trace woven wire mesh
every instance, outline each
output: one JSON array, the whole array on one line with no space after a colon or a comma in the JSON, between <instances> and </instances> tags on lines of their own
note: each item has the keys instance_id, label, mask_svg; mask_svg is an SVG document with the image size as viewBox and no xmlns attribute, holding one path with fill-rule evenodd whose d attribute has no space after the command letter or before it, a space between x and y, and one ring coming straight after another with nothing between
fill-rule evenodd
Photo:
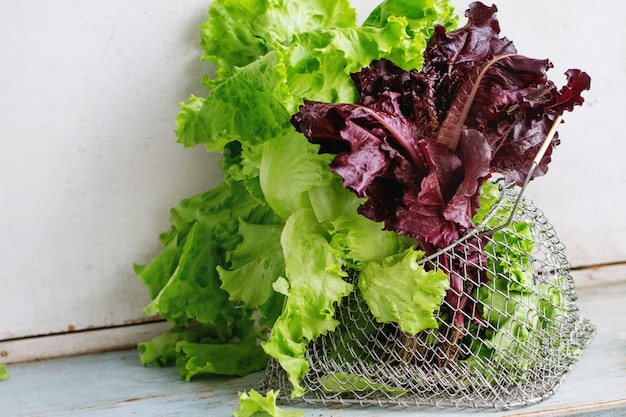
<instances>
[{"instance_id":1,"label":"woven wire mesh","mask_svg":"<svg viewBox=\"0 0 626 417\"><path fill-rule=\"evenodd\" d=\"M393 323L378 323L357 290L343 300L336 310L337 329L309 343L306 356L311 368L301 382L306 391L305 395L294 400L290 396L292 389L285 372L275 360L270 360L262 389L280 390L282 400L329 404L393 405L507 409L536 403L553 394L589 342L595 330L594 326L578 314L574 286L564 248L545 216L532 202L520 196L518 190L506 187L496 208L481 225L450 247L422 260L427 269L443 269L452 280L462 280L463 295L451 288L438 312L439 328L425 330L415 335L406 334ZM480 234L492 224L505 224L514 209L511 226L495 233ZM355 273L348 278L357 281Z\"/></svg>"}]
</instances>

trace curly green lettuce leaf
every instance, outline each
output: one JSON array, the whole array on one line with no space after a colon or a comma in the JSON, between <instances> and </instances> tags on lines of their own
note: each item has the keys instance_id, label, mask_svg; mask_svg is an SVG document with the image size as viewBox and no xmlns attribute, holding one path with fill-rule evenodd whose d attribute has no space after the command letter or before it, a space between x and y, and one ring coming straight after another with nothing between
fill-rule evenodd
<instances>
[{"instance_id":1,"label":"curly green lettuce leaf","mask_svg":"<svg viewBox=\"0 0 626 417\"><path fill-rule=\"evenodd\" d=\"M494 232L490 241L485 247L485 251L491 255L488 259L489 269L493 275L505 277L509 280L509 288L521 291L531 291L533 287L533 279L532 254L534 247L533 224L523 221L514 221L505 228ZM475 225L483 224L484 228L496 228L509 220L511 207L499 204L502 196L501 184L497 181L486 181L481 188L479 209L473 219Z\"/></svg>"},{"instance_id":2,"label":"curly green lettuce leaf","mask_svg":"<svg viewBox=\"0 0 626 417\"><path fill-rule=\"evenodd\" d=\"M330 222L344 214L356 213L358 206L363 203L356 195L345 188L340 177L336 176L328 185L323 185L313 188L308 191L308 199L310 200L311 206L319 223L326 224Z\"/></svg>"},{"instance_id":3,"label":"curly green lettuce leaf","mask_svg":"<svg viewBox=\"0 0 626 417\"><path fill-rule=\"evenodd\" d=\"M176 124L178 128L177 132L176 132L180 142L185 144L184 140L179 138L192 138L196 136L195 128L201 124L196 123L196 119L204 103L204 98L191 95L186 102L179 103L179 112L176 118Z\"/></svg>"},{"instance_id":4,"label":"curly green lettuce leaf","mask_svg":"<svg viewBox=\"0 0 626 417\"><path fill-rule=\"evenodd\" d=\"M246 310L237 321L231 323L224 320L209 324L199 322L195 320L190 321L185 327L172 326L169 330L148 341L138 343L141 361L143 365L151 364L159 367L174 364L180 355L177 351L178 344L182 342L220 344L229 343L234 340L256 342L262 335L255 327L254 319L251 310Z\"/></svg>"},{"instance_id":5,"label":"curly green lettuce leaf","mask_svg":"<svg viewBox=\"0 0 626 417\"><path fill-rule=\"evenodd\" d=\"M237 314L236 307L229 301L226 293L220 289L220 283L215 268L223 262L220 247L213 239L214 233L210 224L199 220L192 227L184 243L178 265L168 282L153 300L145 309L146 313L151 314L161 313L168 320L178 325L184 326L190 318L196 318L200 321L209 323L214 322L221 318L229 318Z\"/></svg>"},{"instance_id":6,"label":"curly green lettuce leaf","mask_svg":"<svg viewBox=\"0 0 626 417\"><path fill-rule=\"evenodd\" d=\"M423 49L414 49L410 42L411 38L407 31L409 23L403 16L390 20L380 27L366 26L304 32L294 35L293 44L281 47L279 51L283 54L287 67L287 82L291 95L286 102L288 111L293 114L302 103L303 99L327 102L357 102L358 93L354 85L351 74L370 64L373 60L383 58L392 59L402 68L413 69L415 62L421 58Z\"/></svg>"},{"instance_id":7,"label":"curly green lettuce leaf","mask_svg":"<svg viewBox=\"0 0 626 417\"><path fill-rule=\"evenodd\" d=\"M386 258L382 263L370 262L364 267L359 276L358 286L373 315L378 321L386 323L392 322L398 323L401 329L407 333L414 334L429 328L436 328L438 324L435 315L444 299L446 291L449 287L448 275L439 270L427 271L417 262L424 257L422 252L410 248L404 252Z\"/></svg>"},{"instance_id":8,"label":"curly green lettuce leaf","mask_svg":"<svg viewBox=\"0 0 626 417\"><path fill-rule=\"evenodd\" d=\"M508 218L510 212L505 208L498 205L502 197L501 182L497 180L493 180L491 181L485 181L482 186L480 192L480 204L478 209L472 220L475 225L481 225L485 221L485 226L492 227L500 226L502 219Z\"/></svg>"},{"instance_id":9,"label":"curly green lettuce leaf","mask_svg":"<svg viewBox=\"0 0 626 417\"><path fill-rule=\"evenodd\" d=\"M188 103L181 105L181 113L177 119L177 131L178 141L187 147L202 144L211 152L237 151L237 157L229 156L231 163L227 166L226 176L239 181L259 175L265 142L288 135L293 129L289 119L304 99L331 102L357 102L358 94L350 74L358 71L376 59L393 57L397 65L409 68L422 53L422 49L415 49L407 32L408 21L404 18L391 19L382 27L369 26L328 29L296 33L290 44L279 45L273 50L238 70L231 76L212 90L203 100L193 96ZM232 142L237 142L239 146L233 147Z\"/></svg>"},{"instance_id":10,"label":"curly green lettuce leaf","mask_svg":"<svg viewBox=\"0 0 626 417\"><path fill-rule=\"evenodd\" d=\"M534 280L534 276L532 264L532 254L534 247L534 238L532 232L532 226L529 222L514 222L509 226L509 230L501 230L494 232L492 236L493 241L484 248L486 252L496 256L489 257L489 269L499 276L507 277L509 281L508 285L509 289L523 291L529 291L533 290Z\"/></svg>"},{"instance_id":11,"label":"curly green lettuce leaf","mask_svg":"<svg viewBox=\"0 0 626 417\"><path fill-rule=\"evenodd\" d=\"M211 207L215 210L225 210L230 203L234 191L238 186L231 187L226 184L222 184L207 192L184 199L176 206L170 210L170 220L171 226L168 231L159 235L162 246L161 252L147 265L134 265L135 272L148 288L150 296L154 300L171 279L179 264L187 236L197 220L199 210L203 207Z\"/></svg>"},{"instance_id":12,"label":"curly green lettuce leaf","mask_svg":"<svg viewBox=\"0 0 626 417\"><path fill-rule=\"evenodd\" d=\"M174 327L154 338L148 341L138 343L138 348L140 355L140 359L143 365L147 365L151 364L156 366L161 367L175 363L179 355L176 349L177 343L185 341L196 341L205 339L210 332L200 323L194 322L185 327Z\"/></svg>"},{"instance_id":13,"label":"curly green lettuce leaf","mask_svg":"<svg viewBox=\"0 0 626 417\"><path fill-rule=\"evenodd\" d=\"M404 253L408 248L415 247L415 240L407 236L391 231L383 230L383 223L375 222L359 214L354 209L336 217L331 223L330 229L332 236L331 244L348 267L359 271L366 265L372 262L381 264L389 257L399 253Z\"/></svg>"},{"instance_id":14,"label":"curly green lettuce leaf","mask_svg":"<svg viewBox=\"0 0 626 417\"><path fill-rule=\"evenodd\" d=\"M259 310L263 324L271 325L281 312L283 297L274 291L273 284L280 276L284 275L284 263L283 252L280 242L280 236L283 228L282 224L275 225L253 224L240 220L239 230L242 240L235 249L227 253L228 269L218 265L217 269L222 284L221 288L227 292L231 301L242 301L247 308Z\"/></svg>"},{"instance_id":15,"label":"curly green lettuce leaf","mask_svg":"<svg viewBox=\"0 0 626 417\"><path fill-rule=\"evenodd\" d=\"M434 22L450 30L457 28L458 18L453 9L446 0L385 0L373 9L362 25L367 26L383 27L394 20L401 18L406 19L406 31L409 35L409 39L402 39L406 44L412 46L404 51L423 51L426 47L428 39L430 39L434 31ZM406 69L420 69L423 62L422 54L409 55L405 53L400 56L392 55L387 58L394 62L406 62L406 65L399 65Z\"/></svg>"},{"instance_id":16,"label":"curly green lettuce leaf","mask_svg":"<svg viewBox=\"0 0 626 417\"><path fill-rule=\"evenodd\" d=\"M170 232L161 234L161 241L163 245L161 250L156 257L152 259L150 263L146 265L142 265L134 264L134 272L140 277L148 289L151 299L154 299L165 286L176 269L183 247L179 245L176 239L177 235L176 230L172 225Z\"/></svg>"},{"instance_id":17,"label":"curly green lettuce leaf","mask_svg":"<svg viewBox=\"0 0 626 417\"><path fill-rule=\"evenodd\" d=\"M345 296L352 292L353 286L342 279L345 274L341 268L340 260L335 257L333 248L329 245L327 233L319 224L312 209L299 209L287 220L281 239L285 262L285 276L275 282L274 289L286 297L281 316L276 320L268 340L262 344L265 352L276 359L287 373L293 388L292 396L296 397L304 394L304 389L299 382L309 369L310 365L304 356L308 342L335 329L338 323L334 317L335 305Z\"/></svg>"},{"instance_id":18,"label":"curly green lettuce leaf","mask_svg":"<svg viewBox=\"0 0 626 417\"><path fill-rule=\"evenodd\" d=\"M309 143L302 135L294 130L287 130L285 134L265 143L260 167L259 178L262 191L270 207L280 216L286 218L299 208L312 207L307 192L313 188L329 184L336 178L328 169L331 156L318 154L318 147Z\"/></svg>"},{"instance_id":19,"label":"curly green lettuce leaf","mask_svg":"<svg viewBox=\"0 0 626 417\"><path fill-rule=\"evenodd\" d=\"M279 391L269 390L264 396L254 390L250 390L249 392L239 392L239 398L241 409L232 411L235 417L303 417L305 413L301 410L286 410L279 407L276 404L279 395Z\"/></svg>"},{"instance_id":20,"label":"curly green lettuce leaf","mask_svg":"<svg viewBox=\"0 0 626 417\"><path fill-rule=\"evenodd\" d=\"M567 312L563 304L562 290L552 283L542 282L534 285L532 292L510 289L510 282L501 275L479 289L478 297L484 304L483 317L490 325L483 342L474 344L473 349L476 357L468 360L469 365L484 366L485 360L500 368L503 373L520 381L529 375L525 372L542 359L535 354L542 351L549 352L554 346L543 346L548 340L558 340L558 329ZM568 349L565 345L557 348Z\"/></svg>"},{"instance_id":21,"label":"curly green lettuce leaf","mask_svg":"<svg viewBox=\"0 0 626 417\"><path fill-rule=\"evenodd\" d=\"M240 343L242 342L220 344L179 342L176 347L178 355L176 364L181 377L189 381L195 376L204 374L211 375L242 376L264 369L268 361L268 357L260 346L255 343Z\"/></svg>"},{"instance_id":22,"label":"curly green lettuce leaf","mask_svg":"<svg viewBox=\"0 0 626 417\"><path fill-rule=\"evenodd\" d=\"M294 33L309 31L319 28L350 27L356 25L356 12L350 5L349 0L312 0L290 1L260 0L214 0L209 8L207 21L201 26L201 45L204 50L202 58L216 64L216 77L212 79L205 78L205 84L209 87L215 86L230 77L238 67L243 67L259 58L275 48L277 44L289 43Z\"/></svg>"},{"instance_id":23,"label":"curly green lettuce leaf","mask_svg":"<svg viewBox=\"0 0 626 417\"><path fill-rule=\"evenodd\" d=\"M488 281L477 290L476 296L482 306L482 316L488 326L481 341L475 341L471 347L473 355L463 362L478 370L496 367L502 376L506 375L520 381L529 375L525 372L543 358L537 357L536 352L554 348L546 346L542 347L546 340L559 339L554 333L560 326L562 321L567 314L564 303L565 299L560 280L553 282L536 282L533 270L534 237L531 223L523 221L514 221L506 227L493 233L489 243L484 247L489 256ZM486 182L481 189L481 206L473 221L477 224L482 223L489 227L497 227L509 218L511 207L499 204L503 192L497 182ZM494 378L493 372L485 372L485 377ZM565 345L559 348L567 349Z\"/></svg>"},{"instance_id":24,"label":"curly green lettuce leaf","mask_svg":"<svg viewBox=\"0 0 626 417\"><path fill-rule=\"evenodd\" d=\"M8 371L6 369L6 365L2 364L0 364L0 380L5 380L10 378Z\"/></svg>"},{"instance_id":25,"label":"curly green lettuce leaf","mask_svg":"<svg viewBox=\"0 0 626 417\"><path fill-rule=\"evenodd\" d=\"M210 191L183 201L171 214L174 231L167 234L168 243L164 252L157 256L150 265L136 267L139 276L150 289L153 300L144 310L149 314L160 314L169 321L180 327L184 327L191 318L204 323L215 323L220 320L231 322L242 315L242 311L233 301L229 300L228 293L221 288L222 283L219 278L217 267L226 265L225 252L234 249L241 239L238 229L240 218L252 223L267 224L280 224L281 220L276 217L269 207L250 195L240 183L230 185L223 183Z\"/></svg>"},{"instance_id":26,"label":"curly green lettuce leaf","mask_svg":"<svg viewBox=\"0 0 626 417\"><path fill-rule=\"evenodd\" d=\"M135 271L149 289L151 298L155 298L168 282L178 265L185 240L191 228L196 221L200 207L209 206L217 210L222 209L228 206L232 190L227 184L221 184L207 192L184 199L176 206L170 210L170 219L171 227L168 231L159 235L162 246L161 252L147 265L134 265Z\"/></svg>"},{"instance_id":27,"label":"curly green lettuce leaf","mask_svg":"<svg viewBox=\"0 0 626 417\"><path fill-rule=\"evenodd\" d=\"M233 323L222 321L215 324L208 324L192 321L185 327L174 327L151 340L138 344L142 364L147 365L151 364L160 367L175 364L182 379L189 380L195 376L204 374L240 376L260 370L266 366L268 358L267 354L260 348L259 342L268 336L257 326L251 310L245 310L249 314Z\"/></svg>"},{"instance_id":28,"label":"curly green lettuce leaf","mask_svg":"<svg viewBox=\"0 0 626 417\"><path fill-rule=\"evenodd\" d=\"M288 125L289 116L282 99L288 93L284 84L286 76L284 67L275 51L269 53L241 69L236 74L210 92L202 101L202 106L182 105L182 110L185 114L177 118L177 131L178 141L187 147L203 143L209 152L223 152L228 144L234 141L239 143L239 149L229 148L238 152L242 162L230 167L227 173L232 173L233 178L240 179L258 175L262 146L265 141L280 135ZM192 104L198 103L196 98Z\"/></svg>"}]
</instances>

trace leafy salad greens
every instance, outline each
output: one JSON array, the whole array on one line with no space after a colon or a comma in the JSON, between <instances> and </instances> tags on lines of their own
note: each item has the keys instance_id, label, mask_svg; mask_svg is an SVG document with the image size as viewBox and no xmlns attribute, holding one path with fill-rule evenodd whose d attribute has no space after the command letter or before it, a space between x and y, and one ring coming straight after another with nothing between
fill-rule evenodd
<instances>
[{"instance_id":1,"label":"leafy salad greens","mask_svg":"<svg viewBox=\"0 0 626 417\"><path fill-rule=\"evenodd\" d=\"M348 0L213 0L201 30L202 58L214 64L216 73L203 79L208 91L205 97L192 96L182 105L177 121L177 140L186 147L203 144L209 152L221 152L224 181L205 193L189 197L171 210L171 228L160 236L162 250L150 263L134 267L153 299L144 311L162 316L173 325L169 331L138 346L142 363L160 366L175 364L184 379L203 374L243 375L263 369L271 355L286 370L295 398L305 392L299 381L310 369L304 353L309 342L336 328L335 306L357 286L378 321L396 323L410 335L438 325L435 316L444 299L452 297L450 289L464 286L451 274L418 266L418 261L473 227L472 217L478 214L481 186L493 171L517 182L554 117L582 102L579 92L589 87L587 74L573 70L568 75L568 85L559 92L544 74L551 63L518 56L511 42L500 37L494 9L474 2L468 12L469 24L455 31L457 18L447 0L385 0L359 26ZM239 395L243 408L234 414L245 417L260 411L281 417L291 414L274 406L277 393L270 392L264 397L253 391ZM349 270L359 272L356 284L346 279ZM520 144L513 139L522 133L528 140Z\"/></svg>"},{"instance_id":2,"label":"leafy salad greens","mask_svg":"<svg viewBox=\"0 0 626 417\"><path fill-rule=\"evenodd\" d=\"M366 200L357 210L366 217L385 224L385 228L414 237L427 255L451 245L475 227L473 219L480 206L481 187L492 174L500 174L507 183L523 185L532 163L556 118L584 101L580 93L590 87L590 78L585 72L573 69L567 71L567 85L558 90L546 73L552 65L548 60L531 59L518 54L512 42L499 36L500 28L495 15L496 7L473 2L467 11L468 24L450 33L438 26L425 51L421 70L406 71L384 58L352 75L361 97L358 103L330 103L308 100L291 119L295 127L306 135L310 142L320 145L320 152L334 155L330 169L342 177L344 186ZM446 265L451 289L445 296L458 327L463 329L465 317L480 321L479 312L469 296L477 285L489 279L484 269L476 266L487 264L477 245L473 253L464 253L462 258L469 260L462 265ZM546 173L552 150L559 142L556 136L533 174L533 178Z\"/></svg>"}]
</instances>

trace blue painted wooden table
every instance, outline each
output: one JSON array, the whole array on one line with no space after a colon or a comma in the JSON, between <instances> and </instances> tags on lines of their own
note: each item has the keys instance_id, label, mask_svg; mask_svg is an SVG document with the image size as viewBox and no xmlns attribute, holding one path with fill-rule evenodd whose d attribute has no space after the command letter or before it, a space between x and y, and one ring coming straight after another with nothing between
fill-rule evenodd
<instances>
[{"instance_id":1,"label":"blue painted wooden table","mask_svg":"<svg viewBox=\"0 0 626 417\"><path fill-rule=\"evenodd\" d=\"M142 366L135 350L122 351L9 365L10 380L0 381L0 416L109 416L230 416L238 406L237 392L258 387L263 373L257 373L241 378L210 378L187 382L180 379L175 368L163 369ZM502 412L463 410L436 410L428 408L327 407L323 408L306 405L284 406L304 409L306 417L425 416L448 416L463 417L480 415L530 417L559 416L626 416L626 283L589 288L579 292L578 302L582 315L592 320L597 327L597 332L588 349L554 396L534 406Z\"/></svg>"}]
</instances>

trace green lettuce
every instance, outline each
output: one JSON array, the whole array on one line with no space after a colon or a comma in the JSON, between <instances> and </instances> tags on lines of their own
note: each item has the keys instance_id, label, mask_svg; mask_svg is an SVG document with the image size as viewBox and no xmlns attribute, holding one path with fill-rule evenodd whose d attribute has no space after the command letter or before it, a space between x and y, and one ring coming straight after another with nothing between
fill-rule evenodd
<instances>
[{"instance_id":1,"label":"green lettuce","mask_svg":"<svg viewBox=\"0 0 626 417\"><path fill-rule=\"evenodd\" d=\"M388 258L400 253L405 253L407 249L414 247L416 243L413 238L390 231L383 230L383 224L372 221L360 215L353 209L338 215L331 221L329 229L332 235L331 244L339 257L343 260L348 268L361 271L367 265L371 263L382 264Z\"/></svg>"},{"instance_id":2,"label":"green lettuce","mask_svg":"<svg viewBox=\"0 0 626 417\"><path fill-rule=\"evenodd\" d=\"M149 314L158 314L172 324L170 331L138 345L142 363L160 366L175 364L182 378L191 379L200 374L243 375L262 368L271 355L287 372L296 396L304 394L299 381L310 368L304 354L308 343L336 328L334 313L337 304L355 288L346 278L346 268L360 273L371 303L377 305L381 320L397 320L408 331L430 325L444 284L439 275L413 269L418 253L413 239L383 230L381 225L359 215L356 208L363 202L343 187L341 179L327 168L332 156L318 154L318 146L311 144L291 126L291 116L306 99L333 102L355 102L359 99L350 75L377 59L388 58L406 70L421 66L423 49L437 22L451 28L457 22L446 0L386 0L358 27L355 12L346 0L215 0L210 3L207 22L201 26L203 58L215 64L215 76L204 81L209 90L205 97L191 96L181 107L176 121L178 142L186 147L202 145L210 152L220 152L224 181L207 192L185 199L171 210L171 228L160 236L162 250L146 265L135 265L135 270L148 289L152 301L144 310ZM275 406L276 393L270 391L265 398L254 391L241 396L242 416L259 412L287 416ZM401 286L403 299L395 302L395 314L384 310L385 299L375 291L389 291L388 285L400 285L398 276L383 284L373 275L387 276L407 266L410 283ZM424 304L417 309L412 304L415 300Z\"/></svg>"},{"instance_id":3,"label":"green lettuce","mask_svg":"<svg viewBox=\"0 0 626 417\"><path fill-rule=\"evenodd\" d=\"M416 25L416 19L409 20L401 15L358 27L332 27L306 32L294 32L290 42L277 44L271 51L242 67L214 88L204 99L192 96L187 103L181 104L181 111L177 120L177 140L186 147L202 144L211 152L233 151L232 142L238 142L239 163L227 166L226 177L238 180L258 176L263 154L264 144L268 141L287 136L292 137L293 128L290 123L290 118L304 99L331 102L356 102L358 97L350 74L370 64L373 60L383 58L393 59L396 64L406 69L411 69L422 62L422 53L426 34L432 33L433 15L425 16L421 22L425 29L417 37L410 28ZM306 1L298 7L306 7ZM415 46L419 39L420 47Z\"/></svg>"},{"instance_id":4,"label":"green lettuce","mask_svg":"<svg viewBox=\"0 0 626 417\"><path fill-rule=\"evenodd\" d=\"M219 274L231 275L230 282L235 280L237 270L245 270L245 264L252 261L246 258L250 242L262 237L269 243L272 236L278 237L283 222L268 206L251 195L241 183L222 183L210 191L184 200L171 211L171 229L161 235L163 250L147 265L134 268L148 288L153 301L144 309L149 314L159 314L173 324L172 329L150 341L138 344L142 363L161 366L176 363L181 374L185 378L201 373L214 373L239 374L261 369L268 357L255 345L266 336L254 327L256 311L262 311L261 319L270 322L280 313L276 307L277 294L258 291L263 280L256 281L255 299L250 306L240 307L240 299L232 299ZM256 353L255 366L236 371L242 362L236 355L229 355L219 359L223 368L218 368L210 362L219 356L212 353L216 348L210 345L233 344L246 345L247 353ZM264 274L270 282L265 284L271 288L272 282L282 271L282 259L279 255L272 263L277 268L274 279L268 271ZM197 346L192 355L180 347L186 343L202 343L206 351L199 355ZM271 245L267 244L265 255L272 257ZM274 248L280 252L276 242ZM262 256L260 251L255 256Z\"/></svg>"},{"instance_id":5,"label":"green lettuce","mask_svg":"<svg viewBox=\"0 0 626 417\"><path fill-rule=\"evenodd\" d=\"M401 329L406 332L414 335L425 329L439 327L434 314L442 303L449 285L448 275L439 270L427 271L421 266L416 263L423 258L424 252L408 249L403 253L399 253L385 259L382 264L371 262L366 265L359 276L359 288L373 315L378 321L386 323L398 323Z\"/></svg>"},{"instance_id":6,"label":"green lettuce","mask_svg":"<svg viewBox=\"0 0 626 417\"><path fill-rule=\"evenodd\" d=\"M6 367L4 364L0 364L0 380L4 380L9 379L9 374L7 370L6 371Z\"/></svg>"},{"instance_id":7,"label":"green lettuce","mask_svg":"<svg viewBox=\"0 0 626 417\"><path fill-rule=\"evenodd\" d=\"M454 13L454 9L447 1L433 0L385 0L374 8L363 24L365 26L384 27L389 23L401 18L405 26L408 39L398 38L408 46L403 51L424 51L427 42L432 35L434 26L431 22L435 22L449 29L456 27L458 16ZM406 69L421 68L423 61L422 54L404 54L400 48L392 55L388 56L389 60Z\"/></svg>"},{"instance_id":8,"label":"green lettuce","mask_svg":"<svg viewBox=\"0 0 626 417\"><path fill-rule=\"evenodd\" d=\"M565 313L562 301L562 290L557 287L558 283L541 282L534 285L533 291L521 291L510 288L510 281L501 276L493 279L479 290L478 297L484 304L483 315L485 319L491 326L482 343L476 343L475 352L479 361L487 357L491 366L499 367L507 374L519 380L525 377L525 370L532 368L542 358L535 355L548 340L559 339L552 329L558 329ZM553 347L545 346L543 350L547 352Z\"/></svg>"},{"instance_id":9,"label":"green lettuce","mask_svg":"<svg viewBox=\"0 0 626 417\"><path fill-rule=\"evenodd\" d=\"M248 193L245 187L238 183L230 184L223 183L208 192L182 201L180 205L172 210L172 229L161 237L164 249L148 266L136 266L135 270L150 290L153 300L145 309L148 314L159 313L168 320L179 326L183 326L192 318L204 323L214 323L221 319L230 322L241 315L241 311L222 289L217 267L227 265L226 252L235 248L242 238L239 232L240 220L266 225L282 224L282 222L267 205L260 202Z\"/></svg>"},{"instance_id":10,"label":"green lettuce","mask_svg":"<svg viewBox=\"0 0 626 417\"><path fill-rule=\"evenodd\" d=\"M276 404L279 393L280 392L271 390L264 396L253 390L252 391L239 393L239 396L241 408L232 412L235 417L262 417L266 416L281 417L300 417L304 416L304 412L300 410L285 410L277 406Z\"/></svg>"},{"instance_id":11,"label":"green lettuce","mask_svg":"<svg viewBox=\"0 0 626 417\"><path fill-rule=\"evenodd\" d=\"M286 296L281 316L276 320L269 338L263 345L265 352L276 359L287 372L293 388L292 396L301 396L305 392L299 381L311 367L304 356L308 342L335 329L339 322L334 318L335 305L345 296L353 291L353 286L341 278L346 275L342 270L340 260L334 256L326 232L317 221L312 209L299 209L287 220L281 239L285 262L285 276L276 281L273 289Z\"/></svg>"},{"instance_id":12,"label":"green lettuce","mask_svg":"<svg viewBox=\"0 0 626 417\"><path fill-rule=\"evenodd\" d=\"M493 233L490 243L486 246L485 251L493 256L488 257L490 271L497 276L509 278L509 288L524 291L531 291L533 283L532 253L534 249L533 225L529 222L515 221L503 229L497 230ZM473 219L474 225L483 223L486 228L496 228L509 219L511 207L499 205L502 193L499 182L487 182L483 183L480 199L480 207Z\"/></svg>"},{"instance_id":13,"label":"green lettuce","mask_svg":"<svg viewBox=\"0 0 626 417\"><path fill-rule=\"evenodd\" d=\"M181 342L177 344L176 350L179 354L176 363L180 375L187 380L197 375L207 374L235 376L244 376L256 371L264 369L268 361L268 357L264 353L259 345L253 340L246 344L239 340L235 343L217 343L211 344L203 343Z\"/></svg>"},{"instance_id":14,"label":"green lettuce","mask_svg":"<svg viewBox=\"0 0 626 417\"><path fill-rule=\"evenodd\" d=\"M149 341L139 343L138 348L141 362L145 365L150 364L160 367L175 363L179 355L176 348L179 342L197 341L210 339L219 340L228 338L223 336L229 332L230 327L226 326L224 322L217 326L206 325L198 322L192 322L184 327L172 327L167 331Z\"/></svg>"},{"instance_id":15,"label":"green lettuce","mask_svg":"<svg viewBox=\"0 0 626 417\"><path fill-rule=\"evenodd\" d=\"M318 155L318 147L309 143L295 130L286 130L285 134L266 142L263 147L259 175L260 185L269 206L281 217L286 218L299 208L312 208L312 203L308 192L314 188L323 187L331 184L338 179L328 168L332 155Z\"/></svg>"},{"instance_id":16,"label":"green lettuce","mask_svg":"<svg viewBox=\"0 0 626 417\"><path fill-rule=\"evenodd\" d=\"M181 377L188 380L197 375L208 374L234 376L242 376L262 369L266 366L268 357L260 348L257 342L261 336L255 326L252 318L246 321L242 320L232 326L224 322L212 326L194 321L184 328L175 327L149 341L138 344L141 360L144 365L153 364L159 367L175 364Z\"/></svg>"},{"instance_id":17,"label":"green lettuce","mask_svg":"<svg viewBox=\"0 0 626 417\"><path fill-rule=\"evenodd\" d=\"M208 19L201 27L201 44L204 50L202 58L216 64L216 75L214 79L205 78L205 84L210 87L218 84L231 76L236 70L253 62L275 48L277 44L289 43L293 34L313 30L318 28L351 27L356 25L356 12L351 8L348 0L327 1L323 0L308 0L304 2L260 0L214 0L209 8Z\"/></svg>"},{"instance_id":18,"label":"green lettuce","mask_svg":"<svg viewBox=\"0 0 626 417\"><path fill-rule=\"evenodd\" d=\"M534 247L533 225L525 221L514 220L506 227L493 233L489 244L485 245L485 251L488 255L488 271L489 281L481 286L475 293L482 306L482 316L489 326L480 340L473 341L470 347L473 354L464 362L481 373L483 369L499 369L500 376L496 376L493 372L484 372L484 376L490 379L507 376L519 381L527 376L526 370L535 366L542 358L536 356L535 352L542 351L548 352L554 347L542 345L547 341L559 338L556 332L567 313L564 304L565 299L562 282L558 279L554 282L535 281L532 264ZM473 221L477 224L483 224L489 227L496 227L508 220L511 207L500 205L502 193L497 182L486 182L481 189L481 206Z\"/></svg>"},{"instance_id":19,"label":"green lettuce","mask_svg":"<svg viewBox=\"0 0 626 417\"><path fill-rule=\"evenodd\" d=\"M282 296L273 290L273 284L280 276L284 275L284 264L282 248L280 244L280 236L282 232L282 224L269 224L265 225L253 224L240 220L239 232L243 239L233 251L228 252L226 256L229 265L228 269L218 265L217 270L224 290L229 294L229 299L235 302L239 301L249 308L258 310L263 324L271 325L280 313L283 302Z\"/></svg>"}]
</instances>

